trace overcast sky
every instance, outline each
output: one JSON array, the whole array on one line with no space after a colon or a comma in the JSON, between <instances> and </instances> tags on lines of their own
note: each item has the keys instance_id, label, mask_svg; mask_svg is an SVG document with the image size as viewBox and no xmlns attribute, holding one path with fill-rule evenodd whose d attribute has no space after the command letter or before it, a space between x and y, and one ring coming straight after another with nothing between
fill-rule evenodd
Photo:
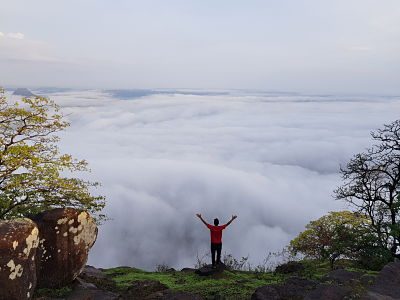
<instances>
[{"instance_id":1,"label":"overcast sky","mask_svg":"<svg viewBox=\"0 0 400 300\"><path fill-rule=\"evenodd\" d=\"M26 1L16 0L10 1L0 0L0 85L17 86L55 86L109 88L237 88L310 92L395 94L400 92L400 2L396 0L253 0L246 1L226 0L213 1L207 0L148 0L144 1L124 0L80 0L60 1L48 0Z\"/></svg>"}]
</instances>

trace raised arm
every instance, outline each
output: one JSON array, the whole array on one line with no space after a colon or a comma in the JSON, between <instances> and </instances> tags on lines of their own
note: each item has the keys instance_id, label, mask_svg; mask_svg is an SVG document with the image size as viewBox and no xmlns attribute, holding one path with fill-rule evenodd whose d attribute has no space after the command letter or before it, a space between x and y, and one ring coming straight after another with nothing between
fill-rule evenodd
<instances>
[{"instance_id":1,"label":"raised arm","mask_svg":"<svg viewBox=\"0 0 400 300\"><path fill-rule=\"evenodd\" d=\"M238 217L235 215L233 215L230 221L229 221L224 225L226 226L230 225L233 221L234 220Z\"/></svg>"},{"instance_id":2,"label":"raised arm","mask_svg":"<svg viewBox=\"0 0 400 300\"><path fill-rule=\"evenodd\" d=\"M204 224L205 225L207 226L209 224L202 218L201 214L196 214L196 215Z\"/></svg>"}]
</instances>

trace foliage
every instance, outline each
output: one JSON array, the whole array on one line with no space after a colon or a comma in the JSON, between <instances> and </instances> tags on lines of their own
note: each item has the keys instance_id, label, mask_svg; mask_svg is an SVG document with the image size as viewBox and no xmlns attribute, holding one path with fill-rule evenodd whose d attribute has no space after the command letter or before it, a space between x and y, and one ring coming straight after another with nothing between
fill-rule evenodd
<instances>
[{"instance_id":1,"label":"foliage","mask_svg":"<svg viewBox=\"0 0 400 300\"><path fill-rule=\"evenodd\" d=\"M392 259L392 253L388 249L380 247L381 246L376 246L376 241L374 246L373 242L367 245L358 251L358 260L360 267L365 268L370 270L374 270L378 271L382 269L385 264L389 263Z\"/></svg>"},{"instance_id":2,"label":"foliage","mask_svg":"<svg viewBox=\"0 0 400 300\"><path fill-rule=\"evenodd\" d=\"M250 267L248 260L249 256L245 257L242 257L240 260L235 258L232 254L225 254L223 257L222 262L229 268L227 269L236 270L242 270L249 269Z\"/></svg>"},{"instance_id":3,"label":"foliage","mask_svg":"<svg viewBox=\"0 0 400 300\"><path fill-rule=\"evenodd\" d=\"M359 250L371 244L373 236L370 232L370 223L368 218L360 214L347 211L340 211L338 212L332 212L306 225L306 230L302 232L294 239L290 242L289 249L294 255L301 253L310 258L321 259L328 259L333 267L336 260L342 257L351 258L358 258L360 254Z\"/></svg>"},{"instance_id":4,"label":"foliage","mask_svg":"<svg viewBox=\"0 0 400 300\"><path fill-rule=\"evenodd\" d=\"M345 183L335 190L336 198L344 200L348 202L360 212L369 216L371 221L371 225L379 239L379 248L390 250L392 257L400 257L398 251L400 247L400 218L399 214L400 204L400 119L390 124L382 126L383 128L371 133L372 138L376 143L364 153L356 154L349 162L345 168L341 168L342 177Z\"/></svg>"},{"instance_id":5,"label":"foliage","mask_svg":"<svg viewBox=\"0 0 400 300\"><path fill-rule=\"evenodd\" d=\"M86 161L74 159L71 155L60 153L57 144L59 138L54 134L63 130L70 125L64 120L63 115L59 113L59 107L52 101L43 97L23 98L12 103L5 98L4 91L0 89L0 219L7 219L35 214L44 210L59 207L71 207L88 210L99 219L105 217L99 213L104 206L104 197L91 195L90 189L99 185L98 184L80 179L66 176L73 172L88 171Z\"/></svg>"},{"instance_id":6,"label":"foliage","mask_svg":"<svg viewBox=\"0 0 400 300\"><path fill-rule=\"evenodd\" d=\"M155 272L167 272L172 269L170 266L165 263L160 264L156 265Z\"/></svg>"}]
</instances>

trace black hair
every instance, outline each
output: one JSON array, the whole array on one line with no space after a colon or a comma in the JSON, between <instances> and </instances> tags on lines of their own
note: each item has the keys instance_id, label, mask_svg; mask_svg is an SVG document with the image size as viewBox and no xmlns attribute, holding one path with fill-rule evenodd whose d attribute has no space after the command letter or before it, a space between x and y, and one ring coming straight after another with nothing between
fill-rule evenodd
<instances>
[{"instance_id":1,"label":"black hair","mask_svg":"<svg viewBox=\"0 0 400 300\"><path fill-rule=\"evenodd\" d=\"M219 225L219 221L218 218L215 218L214 221L214 225L217 226Z\"/></svg>"}]
</instances>

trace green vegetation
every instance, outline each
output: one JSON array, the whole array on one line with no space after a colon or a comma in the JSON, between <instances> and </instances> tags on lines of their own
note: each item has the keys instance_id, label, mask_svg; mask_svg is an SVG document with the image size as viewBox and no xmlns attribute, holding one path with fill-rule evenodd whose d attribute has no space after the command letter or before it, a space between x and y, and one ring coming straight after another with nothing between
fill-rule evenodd
<instances>
[{"instance_id":1,"label":"green vegetation","mask_svg":"<svg viewBox=\"0 0 400 300\"><path fill-rule=\"evenodd\" d=\"M335 194L337 199L345 201L358 212L369 217L371 224L370 229L376 236L377 241L374 245L374 250L381 248L378 252L382 260L387 256L384 250L388 250L393 258L400 258L400 254L398 254L400 247L400 138L400 120L396 120L390 124L384 125L383 128L371 133L372 139L376 143L365 152L357 154L349 161L345 168L341 168L342 177L344 182L343 185L336 189Z\"/></svg>"},{"instance_id":2,"label":"green vegetation","mask_svg":"<svg viewBox=\"0 0 400 300\"><path fill-rule=\"evenodd\" d=\"M365 152L356 154L341 171L343 184L335 190L336 199L346 201L355 211L332 212L308 224L305 231L301 232L297 237L290 242L289 249L293 254L302 253L305 257L329 260L333 269L335 260L342 258L354 259L365 268L378 270L395 258L400 258L400 200L400 120L396 120L371 133L372 138L376 143Z\"/></svg>"},{"instance_id":3,"label":"green vegetation","mask_svg":"<svg viewBox=\"0 0 400 300\"><path fill-rule=\"evenodd\" d=\"M302 275L303 277L311 279L318 280L322 279L325 275L329 273L331 270L330 262L326 260L321 260L305 259L301 261L301 262L305 269ZM366 274L375 276L379 273L378 271L366 269L361 266L357 261L345 259L339 259L336 263L336 267L345 269L349 271L364 273Z\"/></svg>"},{"instance_id":4,"label":"green vegetation","mask_svg":"<svg viewBox=\"0 0 400 300\"><path fill-rule=\"evenodd\" d=\"M58 289L52 289L46 288L36 289L35 292L35 297L48 297L52 298L52 297L56 298L60 298L65 297L72 291L72 288L67 286L68 287L62 287Z\"/></svg>"},{"instance_id":5,"label":"green vegetation","mask_svg":"<svg viewBox=\"0 0 400 300\"><path fill-rule=\"evenodd\" d=\"M285 282L284 281L293 274L287 275L279 274L272 272L231 271L225 271L222 273L209 276L200 276L194 273L186 272L148 272L133 268L123 267L108 269L104 271L116 284L118 289L122 292L129 287L133 281L139 281L150 280L159 281L164 284L169 288L176 291L181 291L194 293L202 295L205 299L249 299L257 288L265 285ZM305 260L301 261L305 268L299 276L315 280L320 280L331 271L329 262L322 260ZM336 265L347 269L373 275L377 273L360 268L356 262L348 260L338 260Z\"/></svg>"},{"instance_id":6,"label":"green vegetation","mask_svg":"<svg viewBox=\"0 0 400 300\"><path fill-rule=\"evenodd\" d=\"M290 243L289 249L295 255L299 252L310 258L329 260L332 270L336 260L340 258L345 258L360 259L363 252L359 249L363 249L373 242L373 236L370 232L370 221L366 216L348 211L342 211L338 212L332 212L306 225L306 230L302 232L294 239Z\"/></svg>"},{"instance_id":7,"label":"green vegetation","mask_svg":"<svg viewBox=\"0 0 400 300\"><path fill-rule=\"evenodd\" d=\"M159 281L164 284L169 288L176 291L182 291L196 293L208 298L212 299L217 296L224 297L228 299L248 299L256 288L264 285L282 282L285 278L283 275L271 273L258 273L239 271L228 271L210 276L200 276L194 273L182 272L147 272L132 268L115 268L106 270L105 273L111 277L116 283L118 288L123 290L129 286L132 281L141 280L154 280Z\"/></svg>"},{"instance_id":8,"label":"green vegetation","mask_svg":"<svg viewBox=\"0 0 400 300\"><path fill-rule=\"evenodd\" d=\"M59 108L52 100L42 97L23 98L11 104L4 95L4 90L0 89L0 219L9 219L17 217L23 217L56 207L72 207L86 210L99 219L104 218L99 213L105 205L103 196L92 196L89 190L99 184L65 176L75 172L88 171L86 161L74 159L71 155L60 153L57 144L59 138L54 134L63 130L70 125L64 120L63 115L59 113Z\"/></svg>"},{"instance_id":9,"label":"green vegetation","mask_svg":"<svg viewBox=\"0 0 400 300\"><path fill-rule=\"evenodd\" d=\"M136 268L122 267L107 269L102 271L107 275L108 280L94 280L93 283L100 288L124 295L125 291L130 287L133 282L140 281L159 281L170 289L176 291L187 292L200 295L208 300L233 300L250 299L255 290L259 287L270 284L276 284L283 283L290 277L294 275L305 278L317 281L324 281L324 277L331 271L330 263L326 260L322 260L304 259L299 262L305 267L300 273L292 274L281 274L273 272L234 271L227 271L209 276L200 276L192 272L173 271L151 272L144 271ZM357 261L344 259L338 259L335 266L351 271L358 272L369 275L376 276L378 272L361 268ZM70 286L57 289L38 289L35 293L35 297L66 297L73 290ZM363 286L358 287L363 290Z\"/></svg>"}]
</instances>

